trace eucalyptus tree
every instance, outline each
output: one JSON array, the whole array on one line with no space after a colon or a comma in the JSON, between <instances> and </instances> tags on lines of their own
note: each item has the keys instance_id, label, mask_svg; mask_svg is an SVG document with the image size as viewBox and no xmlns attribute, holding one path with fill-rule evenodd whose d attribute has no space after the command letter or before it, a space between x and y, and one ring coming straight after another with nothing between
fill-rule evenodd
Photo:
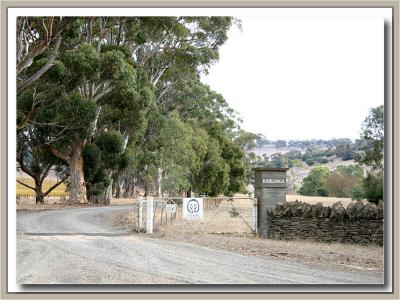
<instances>
[{"instance_id":1,"label":"eucalyptus tree","mask_svg":"<svg viewBox=\"0 0 400 300\"><path fill-rule=\"evenodd\" d=\"M244 155L240 142L236 140L239 120L221 95L213 91L206 85L200 82L198 74L183 79L168 91L164 96L164 101L158 105L159 115L168 115L170 121L158 126L161 130L155 135L157 126L150 127L153 133L154 139L160 142L153 151L158 151L156 156L165 160L174 161L173 168L165 168L165 162L158 161L158 170L156 180L158 189L156 195L161 194L161 186L165 186L165 190L170 190L175 183L175 190L179 190L177 182L181 185L181 190L185 188L189 196L192 191L205 195L232 194L244 190L245 172L243 163ZM173 145L171 150L162 152L163 148L162 142ZM175 153L180 154L181 159L172 159ZM192 157L185 162L182 158L186 156ZM189 140L191 147L183 146Z\"/></svg>"},{"instance_id":2,"label":"eucalyptus tree","mask_svg":"<svg viewBox=\"0 0 400 300\"><path fill-rule=\"evenodd\" d=\"M50 53L47 64L43 66L28 78L23 81L18 82L17 86L19 90L29 85L36 80L50 68L56 57L57 52L62 40L62 34L73 20L71 17L48 17L17 17L16 36L16 66L17 74L19 74L31 65L36 57L42 54L50 47L54 48Z\"/></svg>"},{"instance_id":3,"label":"eucalyptus tree","mask_svg":"<svg viewBox=\"0 0 400 300\"><path fill-rule=\"evenodd\" d=\"M365 140L368 144L363 148L363 152L356 157L356 161L361 165L367 166L371 169L367 171L367 177L363 179L361 196L371 202L376 203L380 200L384 201L384 124L384 105L379 106L371 109L368 115L362 124L361 131L361 138Z\"/></svg>"},{"instance_id":4,"label":"eucalyptus tree","mask_svg":"<svg viewBox=\"0 0 400 300\"><path fill-rule=\"evenodd\" d=\"M166 100L166 94L171 88L189 75L197 74L206 71L210 64L218 58L218 48L227 38L226 34L232 22L232 18L203 18L181 17L151 17L149 18L119 18L115 22L106 36L107 43L115 44L125 49L129 48L135 70L143 71L147 80L151 85L153 89L148 86L145 94L151 98L154 92L154 103L158 108L162 102ZM161 156L157 158L158 162L157 172L158 194L161 190L161 180L166 168L162 161L161 151L156 150ZM162 133L159 127L149 129L150 135L158 139ZM137 129L132 131L124 130L124 136L126 140L140 140L132 137ZM157 119L162 120L169 112L157 109L159 115ZM148 114L151 109L141 110L148 119L153 116ZM151 167L145 165L147 174ZM175 171L179 165L175 164ZM152 124L161 124L157 121ZM145 128L148 125L146 120ZM168 178L172 178L171 174Z\"/></svg>"},{"instance_id":5,"label":"eucalyptus tree","mask_svg":"<svg viewBox=\"0 0 400 300\"><path fill-rule=\"evenodd\" d=\"M364 165L371 167L371 171L372 171L378 174L383 173L384 167L384 109L383 104L379 106L371 109L370 110L368 115L362 124L361 129L361 138L366 141L367 141L367 145L363 149L363 153L356 158L358 163Z\"/></svg>"},{"instance_id":6,"label":"eucalyptus tree","mask_svg":"<svg viewBox=\"0 0 400 300\"><path fill-rule=\"evenodd\" d=\"M18 114L17 130L22 129L32 121L41 108L48 106L49 102L44 102L50 98L43 95L48 94L54 91L49 83L40 82L39 79L53 68L57 69L61 67L57 59L61 51L68 45L72 43L79 37L80 33L79 27L81 23L80 18L60 17L17 17L17 60L16 64L17 72L17 97L20 97L27 88L35 92L30 94L32 94L31 105L28 109L25 105L23 114L18 110ZM52 99L51 104L56 99Z\"/></svg>"},{"instance_id":7,"label":"eucalyptus tree","mask_svg":"<svg viewBox=\"0 0 400 300\"><path fill-rule=\"evenodd\" d=\"M213 91L206 85L197 80L193 80L188 82L186 87L181 87L178 92L182 97L177 96L178 100L177 106L180 107L181 114L185 120L197 119L197 126L201 126L207 133L210 143L201 168L198 173L192 176L192 181L193 189L201 193L210 195L223 194L231 195L244 190L245 177L246 177L244 162L245 155L243 146L237 138L240 132L240 120L233 109L229 107L225 99L219 94ZM221 180L220 184L214 184L210 178L217 176L220 178L214 180ZM225 178L228 178L228 185L225 184ZM217 141L218 146L214 145Z\"/></svg>"},{"instance_id":8,"label":"eucalyptus tree","mask_svg":"<svg viewBox=\"0 0 400 300\"><path fill-rule=\"evenodd\" d=\"M46 122L42 121L40 125L49 127L49 138L46 144L52 154L68 166L70 193L69 202L87 202L86 186L95 179L85 180L85 149L91 145L98 145L97 136L110 131L118 131L120 135L112 135L116 139L122 136L122 147L118 153L122 155L128 147L134 149L150 139L141 137L155 130L157 137L161 130L148 129L151 117L155 110L165 117L170 112L158 110L164 101L168 101L168 92L177 84L189 75L193 76L205 71L218 57L218 49L227 38L226 34L232 22L232 17L86 17L69 19L63 18L41 18L43 31L38 24L33 31L30 54L24 57L22 51L17 64L20 85L19 96L28 91L32 95L30 111L18 109L18 125L20 130L35 121L40 111L48 113ZM105 175L108 179L108 191L121 166L104 166ZM74 116L80 119L67 123L71 116L61 114L65 105L73 111L72 104L77 104ZM57 24L57 30L44 38L48 24ZM110 192L105 192L103 196L95 195L98 200L102 197L104 202L109 202ZM34 41L36 37L46 40L46 46ZM37 100L36 94L43 95L43 100Z\"/></svg>"},{"instance_id":9,"label":"eucalyptus tree","mask_svg":"<svg viewBox=\"0 0 400 300\"><path fill-rule=\"evenodd\" d=\"M67 179L66 169L64 164L50 153L45 145L45 141L46 137L41 129L34 125L29 125L24 130L19 132L19 136L17 140L17 152L16 159L18 163L18 167L26 174L30 176L33 180L34 185L33 186L21 180L17 179L20 184L34 191L36 204L44 202L44 198ZM54 184L50 186L47 190L43 191L43 183L52 168L57 171L58 179Z\"/></svg>"},{"instance_id":10,"label":"eucalyptus tree","mask_svg":"<svg viewBox=\"0 0 400 300\"><path fill-rule=\"evenodd\" d=\"M65 155L54 155L52 148L55 145L62 147L66 145L78 138L83 138L87 133L86 129L94 117L95 109L93 105L78 95L74 94L64 100L61 106L56 100L52 105L48 104L43 107L36 113L34 118L21 129L17 131L17 161L20 167L23 171L34 179L36 196L37 202L43 202L44 197L50 193L56 186L52 187L46 192L42 192L42 184L45 178L53 166L57 167L61 176L60 182L57 185L66 180L68 175L70 175L70 170L66 168L70 162L70 158ZM36 97L52 98L49 94L33 96L34 92L31 90L25 90L18 99L18 114L17 121L24 119L24 115L32 106L32 101L36 101ZM39 101L45 103L51 102L47 98Z\"/></svg>"},{"instance_id":11,"label":"eucalyptus tree","mask_svg":"<svg viewBox=\"0 0 400 300\"><path fill-rule=\"evenodd\" d=\"M102 100L113 91L115 96L134 97L135 92L130 91L135 88L136 75L131 62L122 51L111 49L102 50L100 41L106 30L104 26L107 22L106 18L89 18L79 19L75 20L80 24L81 34L77 35L75 39L70 39L65 41L52 67L36 82L32 90L42 94L46 101L37 101L37 105L33 110L47 112L47 121L40 124L51 128L47 144L52 154L68 165L70 192L69 202L86 202L86 186L84 176L84 163L83 154L85 145L96 133L97 124L102 108ZM65 123L70 116L62 110L71 105L77 105L71 108L75 118L81 118L78 123L85 123L84 131L76 122ZM48 57L38 57L32 63L29 71L33 72L48 62ZM32 109L26 114L22 113L20 119L24 122ZM64 138L55 138L60 135ZM32 102L36 98L32 97Z\"/></svg>"}]
</instances>

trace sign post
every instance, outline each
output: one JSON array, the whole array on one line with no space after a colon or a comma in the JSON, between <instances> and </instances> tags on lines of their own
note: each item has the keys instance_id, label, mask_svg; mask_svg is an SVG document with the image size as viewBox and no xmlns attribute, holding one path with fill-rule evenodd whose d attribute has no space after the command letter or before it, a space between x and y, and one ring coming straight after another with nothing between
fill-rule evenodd
<instances>
[{"instance_id":1,"label":"sign post","mask_svg":"<svg viewBox=\"0 0 400 300\"><path fill-rule=\"evenodd\" d=\"M257 230L258 234L262 237L267 237L267 221L268 215L267 213L268 209L273 208L277 203L282 204L286 202L286 173L289 168L271 168L259 167L253 169L255 173L255 197L257 200Z\"/></svg>"}]
</instances>

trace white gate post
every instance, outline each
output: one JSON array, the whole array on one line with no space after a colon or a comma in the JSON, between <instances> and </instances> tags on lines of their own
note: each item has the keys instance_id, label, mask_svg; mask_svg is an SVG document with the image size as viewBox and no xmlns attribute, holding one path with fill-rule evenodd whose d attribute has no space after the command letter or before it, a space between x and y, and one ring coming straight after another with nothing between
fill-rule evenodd
<instances>
[{"instance_id":1,"label":"white gate post","mask_svg":"<svg viewBox=\"0 0 400 300\"><path fill-rule=\"evenodd\" d=\"M151 196L147 197L147 211L146 216L147 214L146 229L146 233L153 233L153 198L154 197Z\"/></svg>"},{"instance_id":2,"label":"white gate post","mask_svg":"<svg viewBox=\"0 0 400 300\"><path fill-rule=\"evenodd\" d=\"M253 201L254 201L253 208L253 214L252 212L253 218L253 227L256 235L258 230L257 225L257 210L258 212L257 207L257 198L254 198Z\"/></svg>"},{"instance_id":3,"label":"white gate post","mask_svg":"<svg viewBox=\"0 0 400 300\"><path fill-rule=\"evenodd\" d=\"M141 197L139 200L138 218L139 222L138 224L139 232L140 230L143 226L143 202Z\"/></svg>"}]
</instances>

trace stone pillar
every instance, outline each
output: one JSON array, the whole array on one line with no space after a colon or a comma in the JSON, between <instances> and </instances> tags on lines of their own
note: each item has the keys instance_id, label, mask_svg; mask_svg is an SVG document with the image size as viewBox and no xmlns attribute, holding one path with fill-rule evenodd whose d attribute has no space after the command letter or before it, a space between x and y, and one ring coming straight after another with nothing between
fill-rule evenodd
<instances>
[{"instance_id":1,"label":"stone pillar","mask_svg":"<svg viewBox=\"0 0 400 300\"><path fill-rule=\"evenodd\" d=\"M258 201L257 214L257 220L258 234L262 237L267 237L267 219L268 217L267 210L273 207L277 204L281 204L285 203L286 199L286 173L289 168L274 168L258 167L253 169L255 173L255 177L254 194Z\"/></svg>"}]
</instances>

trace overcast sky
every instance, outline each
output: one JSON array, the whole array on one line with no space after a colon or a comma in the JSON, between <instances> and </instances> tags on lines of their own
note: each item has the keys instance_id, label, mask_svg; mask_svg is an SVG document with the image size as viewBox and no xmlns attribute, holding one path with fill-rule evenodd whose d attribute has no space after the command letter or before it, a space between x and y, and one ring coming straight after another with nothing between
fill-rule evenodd
<instances>
[{"instance_id":1,"label":"overcast sky","mask_svg":"<svg viewBox=\"0 0 400 300\"><path fill-rule=\"evenodd\" d=\"M325 139L345 137L354 139L359 137L361 124L366 117L370 108L384 104L384 31L382 18L358 17L270 17L239 17L242 21L242 31L234 26L229 32L229 38L220 51L220 60L210 69L210 73L202 80L224 96L233 109L239 113L243 120L242 128L251 132L264 134L268 139L307 139L318 138Z\"/></svg>"}]
</instances>

